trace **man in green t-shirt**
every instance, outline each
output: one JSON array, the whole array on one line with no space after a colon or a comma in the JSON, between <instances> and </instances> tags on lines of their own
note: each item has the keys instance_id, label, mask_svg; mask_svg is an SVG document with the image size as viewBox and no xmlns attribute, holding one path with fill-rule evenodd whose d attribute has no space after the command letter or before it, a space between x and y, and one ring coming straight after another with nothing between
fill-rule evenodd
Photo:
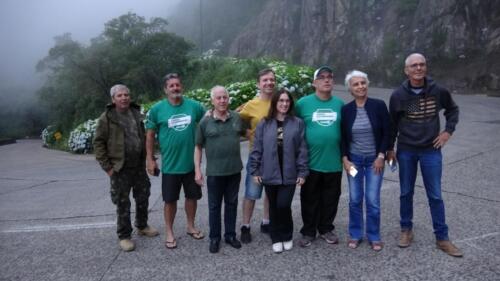
<instances>
[{"instance_id":1,"label":"man in green t-shirt","mask_svg":"<svg viewBox=\"0 0 500 281\"><path fill-rule=\"evenodd\" d=\"M317 233L328 243L333 244L338 243L338 238L334 231L333 222L336 216L341 190L342 166L340 146L341 134L341 109L344 104L342 100L332 95L333 85L333 72L330 67L324 66L317 69L314 74L313 86L316 92L300 99L297 103L296 109L297 115L304 120L306 126L305 137L309 152L309 166L310 172L306 182L301 189L301 206L303 225L301 232L303 236L298 245L304 247L310 246Z\"/></svg>"},{"instance_id":2,"label":"man in green t-shirt","mask_svg":"<svg viewBox=\"0 0 500 281\"><path fill-rule=\"evenodd\" d=\"M207 192L209 209L210 241L209 252L218 253L221 237L221 211L222 201L224 198L224 237L226 243L237 249L241 248L241 243L237 240L235 231L237 212L239 186L241 177L242 163L240 153L240 137L245 135L246 129L244 123L236 112L228 110L229 94L223 86L216 86L211 89L211 100L214 107L210 115L204 117L199 123L196 134L196 143L194 156L195 170L195 180L199 185L203 185L203 175L201 169L202 150L204 146L207 162L206 168L207 182Z\"/></svg>"},{"instance_id":3,"label":"man in green t-shirt","mask_svg":"<svg viewBox=\"0 0 500 281\"><path fill-rule=\"evenodd\" d=\"M165 247L169 249L176 248L177 244L174 236L173 227L181 186L184 186L185 202L185 208L187 220L187 234L196 240L205 237L201 231L195 228L194 223L197 206L197 201L202 197L201 188L194 180L194 167L193 156L196 125L201 119L205 112L204 108L197 102L182 96L182 85L179 74L172 73L164 76L164 91L167 97L153 106L149 112L146 124L147 134L146 132L147 170L152 176L158 168L154 156L155 135L158 139L162 158L162 195L164 202L164 216L166 231Z\"/></svg>"}]
</instances>

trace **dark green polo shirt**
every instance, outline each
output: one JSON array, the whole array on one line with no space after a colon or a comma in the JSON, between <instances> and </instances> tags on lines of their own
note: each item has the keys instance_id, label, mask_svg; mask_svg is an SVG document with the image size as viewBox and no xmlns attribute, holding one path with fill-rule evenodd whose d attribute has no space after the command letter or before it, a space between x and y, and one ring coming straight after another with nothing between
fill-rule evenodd
<instances>
[{"instance_id":1,"label":"dark green polo shirt","mask_svg":"<svg viewBox=\"0 0 500 281\"><path fill-rule=\"evenodd\" d=\"M229 111L229 118L224 121L216 119L212 116L205 116L200 122L197 128L195 143L205 148L205 154L207 159L206 172L206 176L221 176L232 175L242 171L243 166L240 155L240 137L244 135L247 127L237 113L233 111Z\"/></svg>"}]
</instances>

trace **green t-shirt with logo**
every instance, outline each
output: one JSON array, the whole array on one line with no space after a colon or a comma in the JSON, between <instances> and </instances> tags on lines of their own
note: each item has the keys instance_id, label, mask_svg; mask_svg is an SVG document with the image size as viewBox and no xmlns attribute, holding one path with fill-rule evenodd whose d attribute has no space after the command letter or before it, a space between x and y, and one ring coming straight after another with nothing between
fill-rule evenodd
<instances>
[{"instance_id":1,"label":"green t-shirt with logo","mask_svg":"<svg viewBox=\"0 0 500 281\"><path fill-rule=\"evenodd\" d=\"M305 124L305 137L309 151L309 168L316 171L323 172L337 172L342 171L341 150L340 141L341 143L341 109L344 104L342 100L337 97L333 96L328 100L324 101L320 99L314 93L300 99L297 103L296 109L297 116L303 119Z\"/></svg>"},{"instance_id":2,"label":"green t-shirt with logo","mask_svg":"<svg viewBox=\"0 0 500 281\"><path fill-rule=\"evenodd\" d=\"M176 106L171 105L166 98L157 103L150 109L146 122L146 129L150 129L156 131L162 157L162 173L175 174L182 174L190 172L194 170L194 162L193 158L194 152L196 126L205 113L203 106L196 101L183 97L182 103Z\"/></svg>"}]
</instances>

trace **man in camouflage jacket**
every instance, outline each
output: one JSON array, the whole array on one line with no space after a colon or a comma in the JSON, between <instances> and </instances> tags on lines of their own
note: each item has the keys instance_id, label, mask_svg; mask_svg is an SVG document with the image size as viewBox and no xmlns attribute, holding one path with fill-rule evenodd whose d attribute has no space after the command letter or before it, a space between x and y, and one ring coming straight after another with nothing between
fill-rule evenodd
<instances>
[{"instance_id":1,"label":"man in camouflage jacket","mask_svg":"<svg viewBox=\"0 0 500 281\"><path fill-rule=\"evenodd\" d=\"M135 249L135 244L131 239L132 229L130 217L130 209L131 203L129 197L131 189L136 203L136 213L135 224L138 234L150 237L158 235L158 231L147 224L148 216L148 207L151 185L145 169L145 131L140 110L140 106L130 101L129 89L123 85L114 85L110 91L112 102L106 108L105 112L99 117L94 140L94 148L96 159L110 178L111 186L110 192L112 201L117 207L117 233L120 240L119 245L123 251L131 251Z\"/></svg>"}]
</instances>

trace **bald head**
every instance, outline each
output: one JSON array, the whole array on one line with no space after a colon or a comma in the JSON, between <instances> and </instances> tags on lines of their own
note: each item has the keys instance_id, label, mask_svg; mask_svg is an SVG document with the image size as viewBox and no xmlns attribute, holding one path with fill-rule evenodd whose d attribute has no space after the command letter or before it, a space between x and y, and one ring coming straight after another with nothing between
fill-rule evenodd
<instances>
[{"instance_id":1,"label":"bald head","mask_svg":"<svg viewBox=\"0 0 500 281\"><path fill-rule=\"evenodd\" d=\"M425 57L422 54L418 53L413 53L409 55L405 60L405 67L408 67L411 63L412 60L416 58L423 59L424 63L426 61Z\"/></svg>"},{"instance_id":2,"label":"bald head","mask_svg":"<svg viewBox=\"0 0 500 281\"><path fill-rule=\"evenodd\" d=\"M425 82L425 77L427 73L427 66L425 57L421 54L417 53L413 53L406 58L404 71L413 87L420 87L424 86Z\"/></svg>"}]
</instances>

